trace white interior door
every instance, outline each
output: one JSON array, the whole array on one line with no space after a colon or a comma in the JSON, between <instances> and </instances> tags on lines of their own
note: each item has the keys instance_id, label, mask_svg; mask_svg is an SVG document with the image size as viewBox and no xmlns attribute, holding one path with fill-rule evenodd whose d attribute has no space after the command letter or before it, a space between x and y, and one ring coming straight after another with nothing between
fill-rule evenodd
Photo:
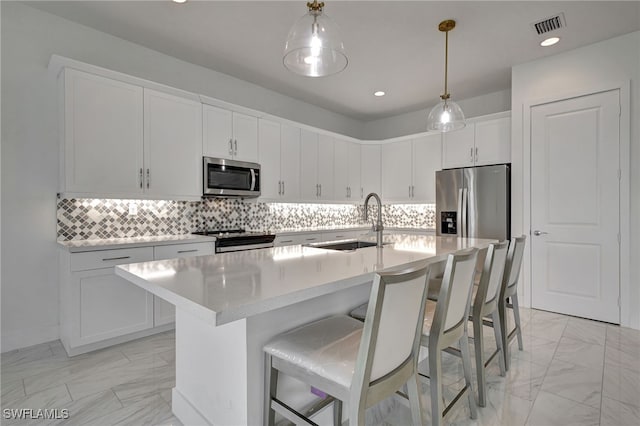
<instances>
[{"instance_id":1,"label":"white interior door","mask_svg":"<svg viewBox=\"0 0 640 426\"><path fill-rule=\"evenodd\" d=\"M619 106L619 90L614 90L531 107L531 210L532 306L541 309L614 323L620 323L619 292L619 170L620 165Z\"/></svg>"}]
</instances>

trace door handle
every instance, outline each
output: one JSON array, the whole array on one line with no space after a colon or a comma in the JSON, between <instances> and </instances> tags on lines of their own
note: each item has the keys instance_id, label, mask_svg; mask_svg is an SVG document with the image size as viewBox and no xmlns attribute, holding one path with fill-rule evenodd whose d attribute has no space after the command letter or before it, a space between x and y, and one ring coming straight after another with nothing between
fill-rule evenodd
<instances>
[{"instance_id":1,"label":"door handle","mask_svg":"<svg viewBox=\"0 0 640 426\"><path fill-rule=\"evenodd\" d=\"M233 141L230 137L229 142L229 155L233 155Z\"/></svg>"},{"instance_id":2,"label":"door handle","mask_svg":"<svg viewBox=\"0 0 640 426\"><path fill-rule=\"evenodd\" d=\"M251 189L252 191L255 190L256 182L256 178L255 169L251 168L253 169L250 169L251 175Z\"/></svg>"},{"instance_id":3,"label":"door handle","mask_svg":"<svg viewBox=\"0 0 640 426\"><path fill-rule=\"evenodd\" d=\"M280 180L278 183L278 194L281 195L282 195L282 183Z\"/></svg>"},{"instance_id":4,"label":"door handle","mask_svg":"<svg viewBox=\"0 0 640 426\"><path fill-rule=\"evenodd\" d=\"M282 195L285 195L285 181L282 181Z\"/></svg>"},{"instance_id":5,"label":"door handle","mask_svg":"<svg viewBox=\"0 0 640 426\"><path fill-rule=\"evenodd\" d=\"M476 146L475 151L475 161L477 164L478 160L478 149Z\"/></svg>"},{"instance_id":6,"label":"door handle","mask_svg":"<svg viewBox=\"0 0 640 426\"><path fill-rule=\"evenodd\" d=\"M549 233L547 232L536 230L534 230L533 233L536 236L546 235Z\"/></svg>"},{"instance_id":7,"label":"door handle","mask_svg":"<svg viewBox=\"0 0 640 426\"><path fill-rule=\"evenodd\" d=\"M150 170L148 167L146 170L146 175L147 179L146 186L148 190L150 187Z\"/></svg>"},{"instance_id":8,"label":"door handle","mask_svg":"<svg viewBox=\"0 0 640 426\"><path fill-rule=\"evenodd\" d=\"M473 150L474 150L472 146L470 149L470 163L473 163L474 157Z\"/></svg>"},{"instance_id":9,"label":"door handle","mask_svg":"<svg viewBox=\"0 0 640 426\"><path fill-rule=\"evenodd\" d=\"M234 155L237 155L238 151L238 144L237 140L238 139L234 140Z\"/></svg>"},{"instance_id":10,"label":"door handle","mask_svg":"<svg viewBox=\"0 0 640 426\"><path fill-rule=\"evenodd\" d=\"M139 171L139 186L141 190L143 187L143 168L140 168Z\"/></svg>"}]
</instances>

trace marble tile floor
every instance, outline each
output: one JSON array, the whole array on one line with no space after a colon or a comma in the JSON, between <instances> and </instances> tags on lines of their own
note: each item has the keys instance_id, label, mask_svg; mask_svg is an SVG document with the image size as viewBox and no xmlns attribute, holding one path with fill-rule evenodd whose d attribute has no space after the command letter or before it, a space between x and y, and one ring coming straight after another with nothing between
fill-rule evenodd
<instances>
[{"instance_id":1,"label":"marble tile floor","mask_svg":"<svg viewBox=\"0 0 640 426\"><path fill-rule=\"evenodd\" d=\"M478 419L471 420L466 402L459 404L447 419L449 425L554 426L585 425L622 426L640 424L640 331L633 330L577 318L523 308L521 312L524 340L524 351L518 351L516 341L511 342L512 366L506 377L500 377L496 359L489 367L487 374L487 406L479 409ZM56 341L2 354L1 371L1 408L68 409L69 418L56 420L20 420L0 419L2 425L40 425L45 424L90 425L180 425L170 409L171 389L175 384L175 336L172 331L68 359L60 343ZM410 412L403 404L395 401L368 418L383 426L402 426L411 424ZM443 381L445 385L445 397L451 397L462 384L461 362L457 357L443 354ZM484 341L487 354L496 348L492 330L485 327ZM425 419L430 419L429 384L423 383Z\"/></svg>"}]
</instances>

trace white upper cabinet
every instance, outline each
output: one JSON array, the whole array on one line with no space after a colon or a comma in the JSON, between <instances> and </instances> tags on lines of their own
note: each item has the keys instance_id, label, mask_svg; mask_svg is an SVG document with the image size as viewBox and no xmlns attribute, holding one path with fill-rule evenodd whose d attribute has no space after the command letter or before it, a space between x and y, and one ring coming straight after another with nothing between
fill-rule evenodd
<instances>
[{"instance_id":1,"label":"white upper cabinet","mask_svg":"<svg viewBox=\"0 0 640 426\"><path fill-rule=\"evenodd\" d=\"M406 140L382 145L382 193L383 199L387 202L396 202L407 201L410 197L411 193L412 175L412 144L411 140Z\"/></svg>"},{"instance_id":2,"label":"white upper cabinet","mask_svg":"<svg viewBox=\"0 0 640 426\"><path fill-rule=\"evenodd\" d=\"M319 195L320 200L334 200L334 141L332 137L320 134L318 137L318 173Z\"/></svg>"},{"instance_id":3,"label":"white upper cabinet","mask_svg":"<svg viewBox=\"0 0 640 426\"><path fill-rule=\"evenodd\" d=\"M61 192L95 194L131 195L138 196L143 193L142 171L143 167L143 91L141 87L67 68L64 73L64 122L63 151L61 169Z\"/></svg>"},{"instance_id":4,"label":"white upper cabinet","mask_svg":"<svg viewBox=\"0 0 640 426\"><path fill-rule=\"evenodd\" d=\"M300 199L300 129L266 120L259 119L259 161L261 165L261 198L268 200L294 201Z\"/></svg>"},{"instance_id":5,"label":"white upper cabinet","mask_svg":"<svg viewBox=\"0 0 640 426\"><path fill-rule=\"evenodd\" d=\"M338 139L334 139L334 181L333 198L337 201L359 201L361 198L361 188L360 145L352 142Z\"/></svg>"},{"instance_id":6,"label":"white upper cabinet","mask_svg":"<svg viewBox=\"0 0 640 426\"><path fill-rule=\"evenodd\" d=\"M415 202L435 203L435 172L441 169L441 134L437 133L420 137L412 140L412 146L413 150L412 155L412 181L411 200Z\"/></svg>"},{"instance_id":7,"label":"white upper cabinet","mask_svg":"<svg viewBox=\"0 0 640 426\"><path fill-rule=\"evenodd\" d=\"M318 181L318 136L316 133L302 129L301 132L301 158L300 162L301 166L301 178L300 182L301 186L301 197L303 201L316 201L320 198L320 193Z\"/></svg>"},{"instance_id":8,"label":"white upper cabinet","mask_svg":"<svg viewBox=\"0 0 640 426\"><path fill-rule=\"evenodd\" d=\"M172 95L72 69L65 69L64 74L64 107L63 150L61 170L61 192L69 196L172 199L198 199L201 195L201 150L202 145L201 104L193 100Z\"/></svg>"},{"instance_id":9,"label":"white upper cabinet","mask_svg":"<svg viewBox=\"0 0 640 426\"><path fill-rule=\"evenodd\" d=\"M209 105L203 105L203 156L233 159L243 161L258 162L258 119L255 117L227 110Z\"/></svg>"},{"instance_id":10,"label":"white upper cabinet","mask_svg":"<svg viewBox=\"0 0 640 426\"><path fill-rule=\"evenodd\" d=\"M201 128L202 108L200 103L187 99L182 98L148 89L144 89L144 134L145 192L152 196L178 196L185 195L197 197L202 194Z\"/></svg>"},{"instance_id":11,"label":"white upper cabinet","mask_svg":"<svg viewBox=\"0 0 640 426\"><path fill-rule=\"evenodd\" d=\"M281 134L280 155L281 161L280 176L282 184L282 191L281 198L285 201L299 201L301 197L301 187L300 183L301 167L300 163L301 151L301 130L295 127L283 124L281 127Z\"/></svg>"},{"instance_id":12,"label":"white upper cabinet","mask_svg":"<svg viewBox=\"0 0 640 426\"><path fill-rule=\"evenodd\" d=\"M479 121L475 123L475 165L481 165L507 163L511 163L511 120L509 116L501 118L483 121Z\"/></svg>"},{"instance_id":13,"label":"white upper cabinet","mask_svg":"<svg viewBox=\"0 0 640 426\"><path fill-rule=\"evenodd\" d=\"M414 202L435 203L435 172L441 168L441 133L433 133L413 139L382 145L382 194L385 202Z\"/></svg>"},{"instance_id":14,"label":"white upper cabinet","mask_svg":"<svg viewBox=\"0 0 640 426\"><path fill-rule=\"evenodd\" d=\"M361 159L360 163L361 171L361 189L359 194L361 199L373 192L381 196L381 172L382 168L381 159L381 145L361 145Z\"/></svg>"},{"instance_id":15,"label":"white upper cabinet","mask_svg":"<svg viewBox=\"0 0 640 426\"><path fill-rule=\"evenodd\" d=\"M510 146L511 142L511 122L510 117L500 117L498 118L479 119L467 122L466 127L460 130L443 134L442 147L443 168L453 168L505 163L511 162Z\"/></svg>"}]
</instances>

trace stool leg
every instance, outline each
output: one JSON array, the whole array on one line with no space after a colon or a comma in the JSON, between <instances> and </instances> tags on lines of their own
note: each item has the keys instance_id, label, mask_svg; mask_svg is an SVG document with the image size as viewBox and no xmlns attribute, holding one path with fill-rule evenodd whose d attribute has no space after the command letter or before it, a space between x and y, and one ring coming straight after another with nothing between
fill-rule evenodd
<instances>
[{"instance_id":1,"label":"stool leg","mask_svg":"<svg viewBox=\"0 0 640 426\"><path fill-rule=\"evenodd\" d=\"M500 370L500 374L503 378L506 374L505 361L504 355L503 338L503 331L502 331L500 318L498 310L495 310L491 315L492 317L494 333L497 348L498 352L498 358Z\"/></svg>"},{"instance_id":2,"label":"stool leg","mask_svg":"<svg viewBox=\"0 0 640 426\"><path fill-rule=\"evenodd\" d=\"M506 306L506 298L501 298L498 303L498 309L500 326L502 333L502 341L503 351L505 363L505 368L507 372L510 368L510 354L508 334L509 334L507 323Z\"/></svg>"},{"instance_id":3,"label":"stool leg","mask_svg":"<svg viewBox=\"0 0 640 426\"><path fill-rule=\"evenodd\" d=\"M516 328L516 333L518 341L518 346L520 351L524 350L523 349L523 344L521 328L518 297L517 294L511 296L512 307L513 306L514 317Z\"/></svg>"},{"instance_id":4,"label":"stool leg","mask_svg":"<svg viewBox=\"0 0 640 426\"><path fill-rule=\"evenodd\" d=\"M342 401L335 399L333 405L333 422L334 426L340 426L342 423Z\"/></svg>"},{"instance_id":5,"label":"stool leg","mask_svg":"<svg viewBox=\"0 0 640 426\"><path fill-rule=\"evenodd\" d=\"M466 385L468 388L468 397L470 408L471 419L477 419L477 410L475 398L475 394L473 389L472 380L471 366L470 359L470 353L467 333L465 331L464 335L460 341L460 347L462 354L463 367Z\"/></svg>"},{"instance_id":6,"label":"stool leg","mask_svg":"<svg viewBox=\"0 0 640 426\"><path fill-rule=\"evenodd\" d=\"M484 353L483 330L482 319L477 316L473 316L474 343L475 357L478 389L478 405L482 407L486 406L486 398L485 394L486 390L486 378L484 364Z\"/></svg>"},{"instance_id":7,"label":"stool leg","mask_svg":"<svg viewBox=\"0 0 640 426\"><path fill-rule=\"evenodd\" d=\"M418 374L416 374L408 380L407 384L407 388L410 404L411 409L412 421L414 425L423 425L424 423L422 417L422 410L420 398L419 389Z\"/></svg>"},{"instance_id":8,"label":"stool leg","mask_svg":"<svg viewBox=\"0 0 640 426\"><path fill-rule=\"evenodd\" d=\"M443 423L442 418L444 407L441 385L441 354L439 349L435 347L429 346L429 368L430 388L432 419L432 426L439 426Z\"/></svg>"},{"instance_id":9,"label":"stool leg","mask_svg":"<svg viewBox=\"0 0 640 426\"><path fill-rule=\"evenodd\" d=\"M278 375L278 371L272 367L272 357L265 353L265 377L264 400L264 415L263 424L270 426L275 425L275 411L272 409L271 404L272 398L276 397Z\"/></svg>"}]
</instances>

